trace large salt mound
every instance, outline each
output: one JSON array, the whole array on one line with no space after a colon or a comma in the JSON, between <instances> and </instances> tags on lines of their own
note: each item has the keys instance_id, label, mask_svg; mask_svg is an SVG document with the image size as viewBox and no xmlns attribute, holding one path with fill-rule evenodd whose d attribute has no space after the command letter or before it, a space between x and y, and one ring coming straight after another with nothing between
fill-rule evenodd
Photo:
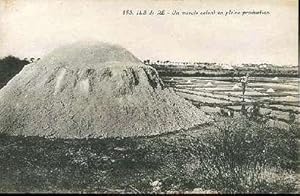
<instances>
[{"instance_id":1,"label":"large salt mound","mask_svg":"<svg viewBox=\"0 0 300 196\"><path fill-rule=\"evenodd\" d=\"M173 90L164 88L156 70L143 64L128 51L118 46L101 43L76 43L55 50L40 61L26 65L23 70L10 81L0 92L0 132L12 135L41 136L63 138L110 137L122 137L154 135L187 128L208 122L207 116L188 102L176 95Z\"/></svg>"}]
</instances>

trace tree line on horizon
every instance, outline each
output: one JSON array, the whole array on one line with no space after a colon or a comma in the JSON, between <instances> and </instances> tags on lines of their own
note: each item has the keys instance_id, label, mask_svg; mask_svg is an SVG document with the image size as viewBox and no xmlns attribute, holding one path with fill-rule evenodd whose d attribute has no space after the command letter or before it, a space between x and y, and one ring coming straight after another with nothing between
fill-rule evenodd
<instances>
[{"instance_id":1,"label":"tree line on horizon","mask_svg":"<svg viewBox=\"0 0 300 196\"><path fill-rule=\"evenodd\" d=\"M22 70L25 65L40 59L41 58L34 59L36 58L27 58L21 59L17 57L10 55L0 59L0 89L4 86L5 86L7 82Z\"/></svg>"}]
</instances>

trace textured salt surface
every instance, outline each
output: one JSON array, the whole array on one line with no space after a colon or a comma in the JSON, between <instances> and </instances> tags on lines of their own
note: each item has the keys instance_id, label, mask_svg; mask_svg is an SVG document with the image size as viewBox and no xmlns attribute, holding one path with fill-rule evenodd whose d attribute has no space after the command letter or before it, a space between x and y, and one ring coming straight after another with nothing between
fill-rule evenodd
<instances>
[{"instance_id":1,"label":"textured salt surface","mask_svg":"<svg viewBox=\"0 0 300 196\"><path fill-rule=\"evenodd\" d=\"M41 136L61 138L112 137L122 137L154 135L181 129L186 129L196 125L208 122L209 118L201 111L175 94L173 90L164 88L163 84L156 70L143 64L129 52L121 47L104 43L76 43L55 50L40 61L25 66L23 70L10 81L0 92L0 131L12 135Z\"/></svg>"}]
</instances>

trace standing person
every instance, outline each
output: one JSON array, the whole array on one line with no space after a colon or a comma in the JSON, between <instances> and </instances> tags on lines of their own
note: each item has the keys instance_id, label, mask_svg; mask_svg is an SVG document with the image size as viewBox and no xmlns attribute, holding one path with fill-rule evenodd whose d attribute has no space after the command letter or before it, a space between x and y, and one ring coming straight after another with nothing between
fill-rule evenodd
<instances>
[{"instance_id":1,"label":"standing person","mask_svg":"<svg viewBox=\"0 0 300 196\"><path fill-rule=\"evenodd\" d=\"M246 90L246 86L248 82L249 74L248 72L246 75L246 76L241 77L242 89L242 95L243 95L242 100L244 103L244 95Z\"/></svg>"}]
</instances>

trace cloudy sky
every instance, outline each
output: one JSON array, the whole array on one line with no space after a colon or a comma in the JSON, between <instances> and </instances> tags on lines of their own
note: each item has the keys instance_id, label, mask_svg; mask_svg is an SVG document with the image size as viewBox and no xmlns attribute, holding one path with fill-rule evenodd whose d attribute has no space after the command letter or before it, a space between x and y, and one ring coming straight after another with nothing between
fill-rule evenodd
<instances>
[{"instance_id":1,"label":"cloudy sky","mask_svg":"<svg viewBox=\"0 0 300 196\"><path fill-rule=\"evenodd\" d=\"M0 57L10 54L21 57L42 57L54 48L67 43L71 43L80 40L97 40L120 44L125 47L141 59L214 62L221 63L268 63L290 65L298 65L298 0L226 0L222 1L212 0L160 0L146 0L142 1L128 0L42 0L0 0ZM164 16L123 16L123 10L130 9L134 11L140 9L152 10L181 11L221 11L225 12L229 10L236 11L248 11L257 10L270 11L269 15L259 15L243 16L239 15L221 16L174 16L170 15Z\"/></svg>"}]
</instances>

